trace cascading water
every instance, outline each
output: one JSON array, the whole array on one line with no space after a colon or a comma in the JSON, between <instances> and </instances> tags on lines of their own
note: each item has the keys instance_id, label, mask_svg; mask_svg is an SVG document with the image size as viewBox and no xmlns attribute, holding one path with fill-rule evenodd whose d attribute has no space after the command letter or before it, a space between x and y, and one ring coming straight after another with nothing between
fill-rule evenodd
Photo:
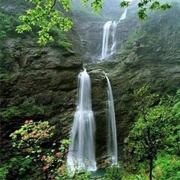
<instances>
[{"instance_id":1,"label":"cascading water","mask_svg":"<svg viewBox=\"0 0 180 180\"><path fill-rule=\"evenodd\" d=\"M112 26L112 44L110 56L111 55L113 54L116 53L116 28L118 23L115 21L113 21Z\"/></svg>"},{"instance_id":2,"label":"cascading water","mask_svg":"<svg viewBox=\"0 0 180 180\"><path fill-rule=\"evenodd\" d=\"M119 20L119 23L120 21L125 19L127 14L127 7L124 12L121 16Z\"/></svg>"},{"instance_id":3,"label":"cascading water","mask_svg":"<svg viewBox=\"0 0 180 180\"><path fill-rule=\"evenodd\" d=\"M109 42L109 33L112 22L113 21L109 21L107 22L106 22L103 28L103 36L102 49L101 58L102 60L107 58L109 55L109 46L108 48Z\"/></svg>"},{"instance_id":4,"label":"cascading water","mask_svg":"<svg viewBox=\"0 0 180 180\"><path fill-rule=\"evenodd\" d=\"M95 126L94 117L91 105L91 87L90 78L88 74L84 68L84 71L80 73L78 78L79 82L79 86L78 101L77 108L75 113L74 120L71 132L71 143L69 147L69 151L67 159L67 164L70 171L73 172L76 170L79 171L94 171L98 168L96 168L95 153Z\"/></svg>"},{"instance_id":5,"label":"cascading water","mask_svg":"<svg viewBox=\"0 0 180 180\"><path fill-rule=\"evenodd\" d=\"M104 26L103 27L103 37L102 46L101 61L106 59L113 54L116 53L116 29L119 22L120 24L120 21L125 19L126 17L127 11L127 7L124 12L121 16L118 22L116 21L110 21L106 22Z\"/></svg>"},{"instance_id":6,"label":"cascading water","mask_svg":"<svg viewBox=\"0 0 180 180\"><path fill-rule=\"evenodd\" d=\"M114 107L114 103L112 91L111 85L109 79L105 73L105 76L107 80L108 90L107 88L108 94L108 116L107 121L108 131L107 142L108 152L108 156L109 156L113 159L111 159L112 164L117 164L118 160L118 156L117 143L116 124L115 113Z\"/></svg>"}]
</instances>

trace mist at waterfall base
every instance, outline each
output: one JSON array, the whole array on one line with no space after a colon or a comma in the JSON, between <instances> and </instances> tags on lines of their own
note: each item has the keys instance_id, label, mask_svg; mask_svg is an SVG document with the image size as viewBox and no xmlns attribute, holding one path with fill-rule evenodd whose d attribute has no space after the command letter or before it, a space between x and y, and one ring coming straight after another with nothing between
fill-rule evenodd
<instances>
[{"instance_id":1,"label":"mist at waterfall base","mask_svg":"<svg viewBox=\"0 0 180 180\"><path fill-rule=\"evenodd\" d=\"M96 171L97 167L96 168L95 151L95 124L94 117L92 109L91 100L91 85L90 78L85 69L84 71L79 74L78 81L79 86L78 101L77 108L74 116L74 120L71 132L71 143L69 147L69 151L67 159L67 165L70 172L81 171Z\"/></svg>"},{"instance_id":2,"label":"mist at waterfall base","mask_svg":"<svg viewBox=\"0 0 180 180\"><path fill-rule=\"evenodd\" d=\"M103 28L103 32L102 47L101 57L100 61L106 60L112 55L115 53L116 53L116 30L117 26L120 22L126 18L127 11L127 7L124 11L124 12L121 16L118 22L116 21L108 21L104 24Z\"/></svg>"}]
</instances>

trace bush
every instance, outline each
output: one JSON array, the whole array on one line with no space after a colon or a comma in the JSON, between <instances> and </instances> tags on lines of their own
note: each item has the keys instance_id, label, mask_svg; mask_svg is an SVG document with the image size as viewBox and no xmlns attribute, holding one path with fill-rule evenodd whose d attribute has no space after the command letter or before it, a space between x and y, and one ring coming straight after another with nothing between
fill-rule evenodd
<instances>
[{"instance_id":1,"label":"bush","mask_svg":"<svg viewBox=\"0 0 180 180\"><path fill-rule=\"evenodd\" d=\"M179 172L180 166L180 161L179 157L172 155L165 154L161 154L161 156L160 154L155 162L156 168L155 166L154 172L154 176L157 178L155 179L162 180L179 180L180 178L180 170Z\"/></svg>"},{"instance_id":2,"label":"bush","mask_svg":"<svg viewBox=\"0 0 180 180\"><path fill-rule=\"evenodd\" d=\"M104 177L104 180L121 180L122 178L122 169L119 167L120 166L115 164L113 165L107 169Z\"/></svg>"},{"instance_id":3,"label":"bush","mask_svg":"<svg viewBox=\"0 0 180 180\"><path fill-rule=\"evenodd\" d=\"M21 156L19 157L17 157L11 158L9 162L4 164L3 165L0 169L0 178L1 180L14 179L18 177L22 178L26 173L30 169L31 161L30 159L25 159Z\"/></svg>"},{"instance_id":4,"label":"bush","mask_svg":"<svg viewBox=\"0 0 180 180\"><path fill-rule=\"evenodd\" d=\"M35 165L40 167L41 175L42 177L42 172L43 172L45 180L55 179L54 178L54 177L62 179L67 176L67 173L65 164L65 160L67 153L67 148L69 144L69 140L63 140L60 142L53 142L51 138L54 136L53 131L55 127L50 125L48 121L38 122L33 122L33 120L26 120L24 124L21 128L13 132L10 136L12 139L13 143L13 147L18 149L19 152L23 155L24 155L24 163L20 165L23 166L18 170L22 173L25 171L24 166L26 167L27 163L31 163L32 162L37 164ZM47 144L48 141L48 146Z\"/></svg>"}]
</instances>

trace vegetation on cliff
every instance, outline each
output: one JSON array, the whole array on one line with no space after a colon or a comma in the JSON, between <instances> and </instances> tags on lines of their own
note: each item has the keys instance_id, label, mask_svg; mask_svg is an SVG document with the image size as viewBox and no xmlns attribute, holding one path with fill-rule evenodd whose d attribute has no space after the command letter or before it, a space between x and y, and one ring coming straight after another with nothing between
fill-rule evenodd
<instances>
[{"instance_id":1,"label":"vegetation on cliff","mask_svg":"<svg viewBox=\"0 0 180 180\"><path fill-rule=\"evenodd\" d=\"M18 33L22 33L25 31L32 31L34 26L38 27L37 35L38 33L38 43L44 45L46 45L50 40L50 42L54 41L54 39L52 35L50 35L50 30L54 27L55 27L63 31L67 31L72 27L73 23L73 21L67 16L66 16L64 11L68 12L71 8L71 0L58 0L60 1L54 0L45 1L37 0L28 0L30 1L28 2L33 4L33 8L27 10L25 15L21 15L19 18L22 24L18 26L16 30L17 30ZM171 5L170 5L166 3L162 4L158 1L151 2L151 0L144 0L138 3L139 10L138 15L140 19L144 19L148 17L146 12L148 8L147 7L150 3L149 9L154 10L163 10L171 8ZM98 12L102 9L103 5L103 0L96 0L91 2L88 0L81 0L84 6L89 2L91 7L94 12ZM125 7L129 5L130 1L123 0L120 5L121 7ZM64 9L62 10L58 9L59 4Z\"/></svg>"},{"instance_id":2,"label":"vegetation on cliff","mask_svg":"<svg viewBox=\"0 0 180 180\"><path fill-rule=\"evenodd\" d=\"M125 140L126 144L125 150L126 156L126 163L129 162L128 168L132 168L137 167L143 162L145 162L148 168L149 175L149 179L152 180L153 178L153 174L154 164L155 160L162 150L167 153L171 148L171 154L177 157L179 149L177 146L178 140L177 134L179 131L178 122L180 118L179 114L180 110L180 106L179 102L180 102L179 96L180 90L174 98L169 96L165 98L164 97L158 100L158 95L153 93L147 95L148 86L145 86L135 92L134 95L135 100L135 104L138 114L138 118L128 136ZM176 172L175 173L174 177L178 178Z\"/></svg>"},{"instance_id":3,"label":"vegetation on cliff","mask_svg":"<svg viewBox=\"0 0 180 180\"><path fill-rule=\"evenodd\" d=\"M149 173L149 180L156 179L179 179L179 175L177 171L179 164L179 152L178 139L179 127L178 122L180 118L180 91L177 91L176 95L163 97L159 99L158 95L153 93L148 92L147 85L134 92L135 103L134 103L138 116L133 128L129 134L125 141L125 147L124 151L126 155L125 163L119 165L125 168L121 169L117 166L113 166L107 169L105 176L102 179L106 180L119 178L120 179L139 179L143 180L147 178L147 174ZM68 174L68 170L65 164L68 151L69 140L65 140L58 142L54 141L53 135L54 135L55 126L51 126L48 121L43 121L33 122L33 120L26 120L24 124L18 129L13 132L10 136L12 139L12 146L17 149L9 161L1 166L0 171L1 180L16 179L14 178L27 179L31 173L37 179L44 179L48 180L55 179L90 179L89 174L74 174L73 177ZM171 160L174 164L169 164Z\"/></svg>"}]
</instances>

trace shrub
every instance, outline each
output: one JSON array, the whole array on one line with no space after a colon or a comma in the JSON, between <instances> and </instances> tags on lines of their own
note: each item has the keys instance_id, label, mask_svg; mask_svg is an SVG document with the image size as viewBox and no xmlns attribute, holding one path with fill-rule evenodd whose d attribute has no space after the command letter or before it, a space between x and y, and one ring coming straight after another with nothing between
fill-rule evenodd
<instances>
[{"instance_id":1,"label":"shrub","mask_svg":"<svg viewBox=\"0 0 180 180\"><path fill-rule=\"evenodd\" d=\"M180 178L180 171L179 173L180 165L180 161L179 157L175 156L176 155L161 154L161 156L160 154L155 162L156 168L155 166L154 175L155 177L160 180L179 180Z\"/></svg>"},{"instance_id":2,"label":"shrub","mask_svg":"<svg viewBox=\"0 0 180 180\"><path fill-rule=\"evenodd\" d=\"M121 180L122 178L122 169L119 167L120 166L115 164L113 165L107 169L104 177L104 180Z\"/></svg>"},{"instance_id":3,"label":"shrub","mask_svg":"<svg viewBox=\"0 0 180 180\"><path fill-rule=\"evenodd\" d=\"M56 143L52 141L53 131L55 127L50 125L48 121L38 122L33 122L33 120L26 120L24 124L21 128L13 132L10 136L12 138L13 142L13 147L17 148L24 156L24 163L31 162L35 163L36 165L40 167L41 171L41 173L43 172L45 180L49 180L51 179L58 178L62 179L67 176L67 173L65 163L65 159L67 152L67 148L69 144L69 140L63 140L59 143ZM21 168L20 171L24 172L24 168ZM48 141L48 146L47 144Z\"/></svg>"}]
</instances>

